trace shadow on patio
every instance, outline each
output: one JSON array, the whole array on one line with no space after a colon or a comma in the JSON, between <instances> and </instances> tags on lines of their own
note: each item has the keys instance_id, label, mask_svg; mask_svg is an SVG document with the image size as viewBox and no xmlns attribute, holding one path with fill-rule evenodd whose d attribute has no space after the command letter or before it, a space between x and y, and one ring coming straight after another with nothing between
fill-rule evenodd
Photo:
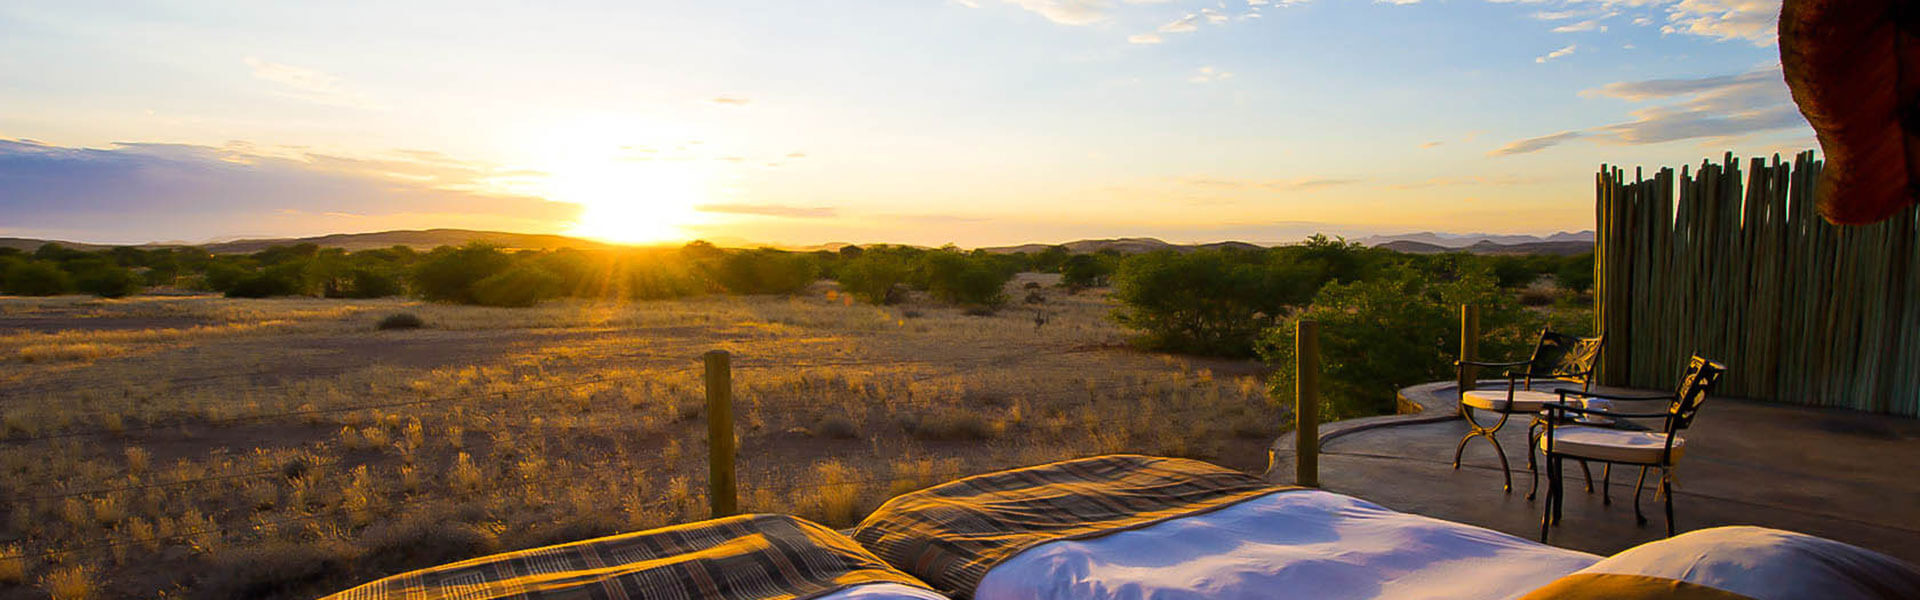
<instances>
[{"instance_id":1,"label":"shadow on patio","mask_svg":"<svg viewBox=\"0 0 1920 600\"><path fill-rule=\"evenodd\" d=\"M1695 426L1684 434L1690 445L1676 472L1675 509L1678 532L1739 523L1787 529L1835 539L1920 563L1920 481L1910 466L1920 463L1920 420L1713 397L1704 407ZM1468 427L1454 413L1455 385L1448 381L1402 389L1403 403L1421 406L1420 413L1326 424L1321 430L1320 480L1323 488L1367 499L1393 509L1491 528L1529 539L1538 539L1543 503L1527 500L1526 419L1519 415L1499 433L1514 469L1514 492L1502 493L1500 462L1485 439L1469 442L1459 471L1451 467L1452 451ZM1551 530L1550 544L1606 555L1664 536L1660 504L1654 501L1652 475L1642 500L1649 522L1644 527L1635 525L1632 503L1635 470L1619 469L1612 478L1613 505L1604 505L1599 490L1601 465L1593 465L1595 493L1586 494L1577 464L1569 462L1564 520ZM1293 437L1288 435L1275 445L1271 480L1293 482Z\"/></svg>"}]
</instances>

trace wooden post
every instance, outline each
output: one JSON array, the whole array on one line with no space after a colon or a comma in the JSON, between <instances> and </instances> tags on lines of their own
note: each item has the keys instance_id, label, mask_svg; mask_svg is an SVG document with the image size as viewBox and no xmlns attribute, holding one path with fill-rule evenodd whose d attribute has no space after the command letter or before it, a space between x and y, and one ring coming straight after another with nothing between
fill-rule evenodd
<instances>
[{"instance_id":1,"label":"wooden post","mask_svg":"<svg viewBox=\"0 0 1920 600\"><path fill-rule=\"evenodd\" d=\"M1296 484L1309 487L1319 487L1318 474L1318 428L1320 417L1319 385L1320 365L1317 322L1302 320L1297 324L1296 341L1296 403L1295 407L1296 427Z\"/></svg>"},{"instance_id":2,"label":"wooden post","mask_svg":"<svg viewBox=\"0 0 1920 600\"><path fill-rule=\"evenodd\" d=\"M1460 361L1478 360L1477 343L1480 335L1478 306L1470 304L1462 304L1461 310ZM1476 387L1478 375L1478 367L1462 364L1458 372L1457 390L1462 394Z\"/></svg>"},{"instance_id":3,"label":"wooden post","mask_svg":"<svg viewBox=\"0 0 1920 600\"><path fill-rule=\"evenodd\" d=\"M707 407L709 459L709 493L711 516L716 519L737 513L737 495L735 473L735 442L732 401L730 354L723 350L711 350L704 355Z\"/></svg>"}]
</instances>

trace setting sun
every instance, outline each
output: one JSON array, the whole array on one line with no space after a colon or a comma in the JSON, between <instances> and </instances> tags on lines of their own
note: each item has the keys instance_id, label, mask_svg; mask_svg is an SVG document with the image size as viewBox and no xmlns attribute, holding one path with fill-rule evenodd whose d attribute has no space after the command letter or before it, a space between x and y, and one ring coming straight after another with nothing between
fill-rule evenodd
<instances>
[{"instance_id":1,"label":"setting sun","mask_svg":"<svg viewBox=\"0 0 1920 600\"><path fill-rule=\"evenodd\" d=\"M704 181L690 168L680 165L622 163L616 159L602 164L571 167L553 174L551 200L579 204L583 209L578 220L568 231L573 234L610 242L633 243L675 241L687 237L681 227L691 223L696 215L693 207L704 200Z\"/></svg>"}]
</instances>

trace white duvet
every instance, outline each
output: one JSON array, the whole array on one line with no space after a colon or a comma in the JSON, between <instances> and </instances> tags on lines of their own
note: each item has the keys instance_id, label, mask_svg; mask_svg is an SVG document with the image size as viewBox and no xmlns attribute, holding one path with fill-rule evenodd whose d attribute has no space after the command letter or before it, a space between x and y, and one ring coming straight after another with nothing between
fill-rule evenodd
<instances>
[{"instance_id":1,"label":"white duvet","mask_svg":"<svg viewBox=\"0 0 1920 600\"><path fill-rule=\"evenodd\" d=\"M1517 597L1600 560L1599 556L1547 546L1487 529L1392 511L1359 499L1326 492L1305 490L1274 493L1217 510L1090 539L1049 542L1027 550L991 569L974 593L975 600L1075 600L1400 599L1499 600Z\"/></svg>"}]
</instances>

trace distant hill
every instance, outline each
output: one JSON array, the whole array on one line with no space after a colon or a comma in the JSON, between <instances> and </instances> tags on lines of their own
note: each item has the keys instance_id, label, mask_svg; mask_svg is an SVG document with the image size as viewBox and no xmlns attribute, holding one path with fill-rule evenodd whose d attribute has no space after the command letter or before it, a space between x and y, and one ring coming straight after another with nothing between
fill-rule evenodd
<instances>
[{"instance_id":1,"label":"distant hill","mask_svg":"<svg viewBox=\"0 0 1920 600\"><path fill-rule=\"evenodd\" d=\"M1545 236L1513 234L1461 234L1426 232L1381 236L1370 236L1355 241L1370 247L1377 247L1396 242L1412 242L1449 249L1463 249L1486 242L1501 246L1517 246L1545 242L1582 242L1590 244L1596 239L1593 231L1560 232Z\"/></svg>"},{"instance_id":2,"label":"distant hill","mask_svg":"<svg viewBox=\"0 0 1920 600\"><path fill-rule=\"evenodd\" d=\"M397 245L426 249L447 245L455 246L477 241L513 249L558 249L565 248L588 249L610 247L605 243L566 236L546 234L531 234L453 229L428 229L349 234L335 234L315 237L254 239L205 244L200 246L212 253L225 254L239 254L256 252L270 247L307 243L329 248L339 248L351 251L391 247Z\"/></svg>"},{"instance_id":3,"label":"distant hill","mask_svg":"<svg viewBox=\"0 0 1920 600\"><path fill-rule=\"evenodd\" d=\"M1228 248L1258 250L1264 246L1238 241L1228 241L1199 244L1175 244L1154 238L1116 238L1112 239L1080 240L1058 244L1073 253L1092 253L1111 250L1126 254L1138 254L1166 250L1185 252L1201 249L1221 249ZM1055 245L1034 243L1013 246L987 247L981 249L991 253L1006 254L1043 252Z\"/></svg>"},{"instance_id":4,"label":"distant hill","mask_svg":"<svg viewBox=\"0 0 1920 600\"><path fill-rule=\"evenodd\" d=\"M1397 240L1379 244L1373 247L1400 252L1414 254L1434 254L1450 252L1463 252L1482 255L1522 255L1543 254L1567 256L1588 253L1595 249L1592 241L1542 241L1513 244L1501 244L1490 241L1482 241L1469 246L1456 248L1409 240Z\"/></svg>"},{"instance_id":5,"label":"distant hill","mask_svg":"<svg viewBox=\"0 0 1920 600\"><path fill-rule=\"evenodd\" d=\"M248 254L272 247L309 243L325 248L339 248L352 251L400 246L429 249L445 245L460 245L476 241L484 242L511 249L607 248L610 244L579 238L547 234L532 234L454 229L429 229L425 230L401 230L369 233L333 234L313 237L248 239L202 244L170 243L150 243L137 246L144 248L160 248L197 246L215 254ZM0 238L0 246L32 251L47 243L54 243L77 250L91 251L109 248L113 245L21 238Z\"/></svg>"},{"instance_id":6,"label":"distant hill","mask_svg":"<svg viewBox=\"0 0 1920 600\"><path fill-rule=\"evenodd\" d=\"M107 248L112 246L105 245L55 240L49 240L22 238L0 237L0 248L12 248L30 252L48 243L55 243L68 248L84 251L93 251Z\"/></svg>"}]
</instances>

